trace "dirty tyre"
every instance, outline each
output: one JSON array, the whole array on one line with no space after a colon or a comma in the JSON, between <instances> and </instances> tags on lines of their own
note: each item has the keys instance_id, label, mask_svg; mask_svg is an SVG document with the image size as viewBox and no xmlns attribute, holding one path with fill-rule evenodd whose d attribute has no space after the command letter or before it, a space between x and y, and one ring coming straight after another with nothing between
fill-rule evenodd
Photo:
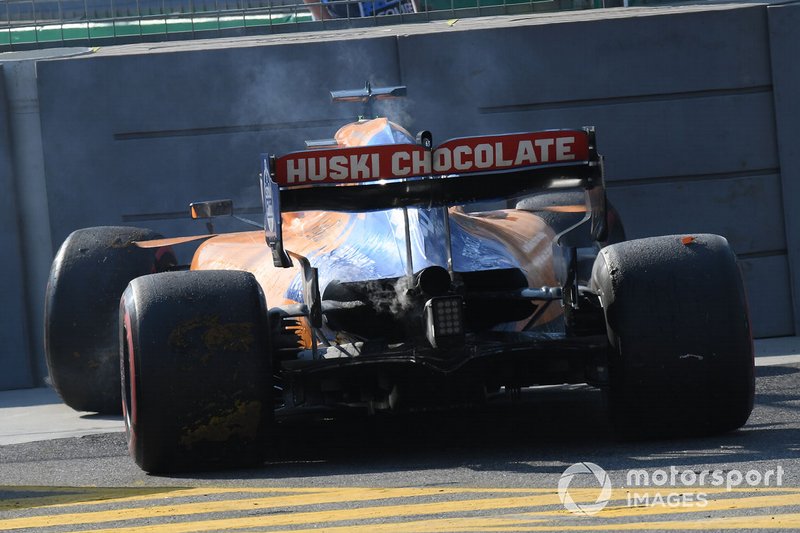
<instances>
[{"instance_id":1,"label":"dirty tyre","mask_svg":"<svg viewBox=\"0 0 800 533\"><path fill-rule=\"evenodd\" d=\"M267 317L263 295L254 277L250 273L231 271L191 271L162 273L134 279L125 291L120 304L120 332L123 403L129 451L139 467L153 473L221 467L252 466L263 461L268 433L273 418L272 375Z\"/></svg>"},{"instance_id":2,"label":"dirty tyre","mask_svg":"<svg viewBox=\"0 0 800 533\"><path fill-rule=\"evenodd\" d=\"M733 430L745 424L752 409L754 394L754 368L753 351L745 292L734 253L723 237L705 234L683 240L683 236L667 236L630 241L605 247L597 257L592 274L592 287L599 294L605 315L609 340L609 406L612 423L624 438L689 436L715 434Z\"/></svg>"},{"instance_id":3,"label":"dirty tyre","mask_svg":"<svg viewBox=\"0 0 800 533\"><path fill-rule=\"evenodd\" d=\"M161 237L156 233L146 229L126 227L96 227L76 231L69 235L58 251L52 265L46 291L45 310L45 350L47 364L52 385L66 404L76 410L115 414L121 413L119 376L118 310L120 297L130 280L156 271L161 252L136 247L132 241L150 240Z\"/></svg>"}]
</instances>

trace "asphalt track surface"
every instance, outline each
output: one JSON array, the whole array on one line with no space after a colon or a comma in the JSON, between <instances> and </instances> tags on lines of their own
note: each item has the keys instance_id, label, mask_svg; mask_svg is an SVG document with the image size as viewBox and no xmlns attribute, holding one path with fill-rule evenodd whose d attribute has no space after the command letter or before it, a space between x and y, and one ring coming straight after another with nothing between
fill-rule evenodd
<instances>
[{"instance_id":1,"label":"asphalt track surface","mask_svg":"<svg viewBox=\"0 0 800 533\"><path fill-rule=\"evenodd\" d=\"M72 532L81 531L148 532L237 531L531 531L800 530L800 357L764 359L757 369L757 403L747 426L736 432L712 438L641 442L619 442L610 431L601 392L581 385L526 390L518 400L504 399L482 410L379 420L354 419L284 428L284 437L269 462L259 469L158 476L143 474L128 457L118 420L74 413L76 423L106 425L102 433L0 445L0 531ZM588 465L572 477L561 475L576 462ZM649 487L628 474L631 468L650 479ZM602 468L606 475L589 474L589 462ZM571 513L561 501L573 501ZM705 472L704 485L697 480Z\"/></svg>"}]
</instances>

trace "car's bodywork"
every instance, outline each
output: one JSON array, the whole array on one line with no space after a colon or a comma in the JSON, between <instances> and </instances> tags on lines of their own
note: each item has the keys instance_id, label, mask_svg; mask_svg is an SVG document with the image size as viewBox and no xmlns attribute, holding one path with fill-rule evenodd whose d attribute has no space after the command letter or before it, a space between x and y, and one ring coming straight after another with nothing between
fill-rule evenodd
<instances>
[{"instance_id":1,"label":"car's bodywork","mask_svg":"<svg viewBox=\"0 0 800 533\"><path fill-rule=\"evenodd\" d=\"M345 124L331 141L311 143L317 148L280 157L263 156L262 186L266 204L265 233L257 231L212 236L200 245L191 263L192 270L241 270L253 273L263 289L271 314L276 372L282 384L281 412L344 405L391 409L401 404L433 408L482 394L529 385L604 380L602 367L591 354L603 352L607 342L600 328L593 335L565 338L562 283L572 276L572 307L580 307L578 261L570 262L566 250L593 246L591 234L601 238L606 226L601 159L595 148L592 129L487 136L451 140L434 149L426 132L418 140L386 117ZM554 213L565 212L571 223L561 235L536 212L506 207L510 200L554 188L569 188L587 192L578 205L552 205L542 209ZM459 338L435 340L430 333L430 300L452 297L462 311ZM196 204L195 215L212 214L211 204ZM178 242L170 239L139 244L150 248Z\"/></svg>"},{"instance_id":2,"label":"car's bodywork","mask_svg":"<svg viewBox=\"0 0 800 533\"><path fill-rule=\"evenodd\" d=\"M71 234L57 255L48 285L46 331L48 362L56 388L73 408L107 409L108 402L91 402L92 397L112 397L107 379L93 376L94 369L106 365L105 344L84 335L85 324L104 319L125 283L118 314L122 401L131 452L141 467L151 471L190 466L202 459L243 455L257 461L275 419L353 408L368 412L435 409L476 403L532 385L588 383L608 391L612 422L625 434L676 435L724 432L744 425L752 408L754 388L752 344L744 289L734 254L723 237L712 235L677 235L625 241L615 211L607 206L602 164L592 128L455 138L435 146L428 131L414 135L384 117L347 123L330 141L307 141L308 149L280 156L262 155L260 178L264 218L260 231L163 239L139 228L91 228ZM404 94L405 88L371 89L333 93L334 99L366 102ZM234 215L232 201L222 200L191 204L192 218ZM170 266L168 248L193 241L200 243L189 266ZM93 375L89 395L69 389L75 375ZM88 290L103 296L103 309L86 303ZM87 354L88 368L71 356L78 349Z\"/></svg>"}]
</instances>

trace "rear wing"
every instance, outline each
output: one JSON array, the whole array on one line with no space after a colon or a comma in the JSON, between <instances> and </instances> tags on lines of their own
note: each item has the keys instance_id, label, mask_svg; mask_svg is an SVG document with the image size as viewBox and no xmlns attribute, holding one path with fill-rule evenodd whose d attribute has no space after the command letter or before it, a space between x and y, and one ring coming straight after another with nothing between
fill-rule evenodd
<instances>
[{"instance_id":1,"label":"rear wing","mask_svg":"<svg viewBox=\"0 0 800 533\"><path fill-rule=\"evenodd\" d=\"M282 244L281 213L306 210L368 211L393 208L446 206L518 196L549 188L582 187L587 191L587 220L591 219L593 237L603 238L605 230L605 194L602 172L602 159L597 153L593 127L580 130L553 130L534 133L521 133L452 139L433 149L429 134L418 136L422 143L324 149L295 152L279 157L263 154L261 175L264 208L266 241L272 249L276 267L291 264Z\"/></svg>"}]
</instances>

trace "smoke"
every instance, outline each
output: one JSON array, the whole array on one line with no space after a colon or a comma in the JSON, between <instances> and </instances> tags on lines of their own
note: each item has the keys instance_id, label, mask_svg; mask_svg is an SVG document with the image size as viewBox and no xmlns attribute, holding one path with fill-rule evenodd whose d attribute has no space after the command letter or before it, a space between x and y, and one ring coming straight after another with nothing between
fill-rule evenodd
<instances>
[{"instance_id":1,"label":"smoke","mask_svg":"<svg viewBox=\"0 0 800 533\"><path fill-rule=\"evenodd\" d=\"M415 126L412 114L409 110L413 109L414 101L407 97L402 98L397 98L382 100L376 103L374 108L376 116L384 116L393 122L409 130L414 136L415 132Z\"/></svg>"},{"instance_id":2,"label":"smoke","mask_svg":"<svg viewBox=\"0 0 800 533\"><path fill-rule=\"evenodd\" d=\"M393 282L389 280L375 280L364 283L363 287L364 293L371 305L380 312L398 316L406 314L414 309L415 302L411 295L411 290L414 284L413 278L403 276Z\"/></svg>"},{"instance_id":3,"label":"smoke","mask_svg":"<svg viewBox=\"0 0 800 533\"><path fill-rule=\"evenodd\" d=\"M413 278L406 276L399 278L393 287L395 292L395 306L392 310L393 313L398 313L407 311L413 307L413 301L410 297L411 292L410 291L413 287Z\"/></svg>"}]
</instances>

